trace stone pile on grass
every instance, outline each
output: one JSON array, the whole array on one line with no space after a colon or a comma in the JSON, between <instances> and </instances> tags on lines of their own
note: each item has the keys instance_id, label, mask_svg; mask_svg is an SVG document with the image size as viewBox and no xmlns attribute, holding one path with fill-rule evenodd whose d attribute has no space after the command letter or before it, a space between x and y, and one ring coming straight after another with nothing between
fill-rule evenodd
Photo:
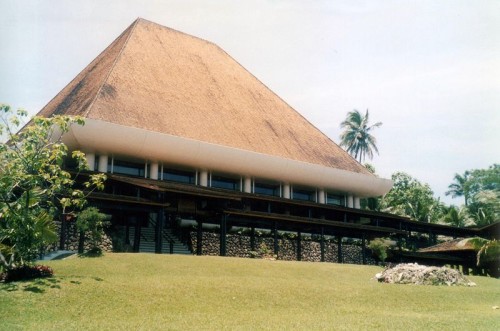
<instances>
[{"instance_id":1,"label":"stone pile on grass","mask_svg":"<svg viewBox=\"0 0 500 331\"><path fill-rule=\"evenodd\" d=\"M375 278L380 282L400 284L431 285L464 286L475 286L476 284L468 280L460 271L444 267L440 267L420 265L416 263L411 263L407 264L401 264L388 268L380 273L376 274Z\"/></svg>"}]
</instances>

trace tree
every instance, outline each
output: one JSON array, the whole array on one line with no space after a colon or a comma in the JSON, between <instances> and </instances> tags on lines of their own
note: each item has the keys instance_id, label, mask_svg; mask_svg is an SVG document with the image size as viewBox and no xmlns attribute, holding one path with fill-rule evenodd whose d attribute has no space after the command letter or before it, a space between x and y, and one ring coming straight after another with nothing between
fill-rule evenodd
<instances>
[{"instance_id":1,"label":"tree","mask_svg":"<svg viewBox=\"0 0 500 331\"><path fill-rule=\"evenodd\" d=\"M472 202L468 207L469 212L477 226L483 226L494 223L500 219L500 191L496 190L485 190L479 192L473 196Z\"/></svg>"},{"instance_id":2,"label":"tree","mask_svg":"<svg viewBox=\"0 0 500 331\"><path fill-rule=\"evenodd\" d=\"M381 197L367 197L369 198L364 198L360 199L360 203L361 209L365 209L375 211L380 211L380 205ZM369 163L365 163L364 166L369 172L376 176L377 176L375 167L373 165Z\"/></svg>"},{"instance_id":3,"label":"tree","mask_svg":"<svg viewBox=\"0 0 500 331\"><path fill-rule=\"evenodd\" d=\"M6 270L33 261L37 257L41 247L55 240L54 219L75 212L85 205L88 192L74 188L75 180L68 171L63 170L63 162L69 157L67 148L60 138L68 131L71 125L84 125L84 120L79 117L57 116L49 118L35 117L18 132L23 118L27 117L27 112L20 109L14 112L9 105L0 105L0 135L5 137L7 142L0 144L0 248L0 264ZM104 174L90 175L88 180L83 183L86 190L102 189L105 178ZM77 171L85 170L87 166L84 154L75 150L70 158L75 159Z\"/></svg>"},{"instance_id":4,"label":"tree","mask_svg":"<svg viewBox=\"0 0 500 331\"><path fill-rule=\"evenodd\" d=\"M86 232L90 240L90 246L89 255L94 256L98 256L102 255L102 251L99 245L100 245L102 238L104 234L104 228L108 226L109 222L110 216L100 212L97 208L93 207L88 207L78 214L76 224L77 228L80 232L82 238ZM79 253L83 253L83 250Z\"/></svg>"},{"instance_id":5,"label":"tree","mask_svg":"<svg viewBox=\"0 0 500 331\"><path fill-rule=\"evenodd\" d=\"M469 205L468 204L469 196L468 187L467 183L469 178L470 172L466 171L463 176L458 174L455 174L454 179L454 183L450 184L448 187L449 191L445 192L445 195L451 195L452 198L460 197L464 196L465 206Z\"/></svg>"},{"instance_id":6,"label":"tree","mask_svg":"<svg viewBox=\"0 0 500 331\"><path fill-rule=\"evenodd\" d=\"M403 216L407 216L417 221L432 223L436 223L442 216L443 210L443 206L438 199L434 198L433 193L428 184L423 184L416 179L403 172L397 172L392 175L392 179L394 183L393 188L381 199L381 210L394 213Z\"/></svg>"},{"instance_id":7,"label":"tree","mask_svg":"<svg viewBox=\"0 0 500 331\"><path fill-rule=\"evenodd\" d=\"M375 238L369 242L368 247L372 252L373 256L379 260L380 262L384 263L388 256L388 251L391 247L391 240L386 238Z\"/></svg>"},{"instance_id":8,"label":"tree","mask_svg":"<svg viewBox=\"0 0 500 331\"><path fill-rule=\"evenodd\" d=\"M477 265L486 269L489 275L493 277L500 277L500 242L496 240L492 240L486 242L479 250L477 254Z\"/></svg>"},{"instance_id":9,"label":"tree","mask_svg":"<svg viewBox=\"0 0 500 331\"><path fill-rule=\"evenodd\" d=\"M449 190L445 193L454 197L464 196L465 200L465 205L470 216L476 225L481 226L490 224L500 219L500 165L494 164L487 169L475 169L466 171L463 175L456 174L454 178L454 183L449 185Z\"/></svg>"},{"instance_id":10,"label":"tree","mask_svg":"<svg viewBox=\"0 0 500 331\"><path fill-rule=\"evenodd\" d=\"M443 222L456 227L464 227L469 225L470 221L467 208L463 207L457 207L452 205L448 207L444 207L444 213L442 219Z\"/></svg>"},{"instance_id":11,"label":"tree","mask_svg":"<svg viewBox=\"0 0 500 331\"><path fill-rule=\"evenodd\" d=\"M371 160L373 157L373 150L378 154L378 149L376 145L376 139L371 133L375 128L380 127L382 123L378 122L371 126L369 126L369 112L367 108L366 114L363 116L357 109L347 113L347 117L341 124L341 126L344 130L340 137L341 139L340 146L346 148L346 151L352 155L361 163L367 155Z\"/></svg>"}]
</instances>

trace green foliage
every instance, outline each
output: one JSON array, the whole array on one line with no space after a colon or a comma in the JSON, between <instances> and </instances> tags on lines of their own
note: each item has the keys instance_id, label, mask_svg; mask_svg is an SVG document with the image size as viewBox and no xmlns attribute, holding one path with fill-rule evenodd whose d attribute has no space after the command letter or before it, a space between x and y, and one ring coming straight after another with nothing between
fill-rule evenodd
<instances>
[{"instance_id":1,"label":"green foliage","mask_svg":"<svg viewBox=\"0 0 500 331\"><path fill-rule=\"evenodd\" d=\"M340 137L341 141L339 146L347 148L345 150L361 163L367 155L371 160L373 157L373 150L378 154L378 149L376 145L376 139L371 133L375 128L379 127L383 124L379 121L373 125L369 126L369 114L368 109L364 117L357 109L347 113L346 121L345 119L341 124L341 128L344 129Z\"/></svg>"},{"instance_id":2,"label":"green foliage","mask_svg":"<svg viewBox=\"0 0 500 331\"><path fill-rule=\"evenodd\" d=\"M467 207L469 199L469 194L468 189L466 184L470 175L470 171L466 171L463 175L455 174L454 179L454 183L453 183L448 186L449 190L444 194L447 195L451 195L453 199L454 198L463 196L465 201L465 204Z\"/></svg>"},{"instance_id":3,"label":"green foliage","mask_svg":"<svg viewBox=\"0 0 500 331\"><path fill-rule=\"evenodd\" d=\"M360 205L361 209L365 209L375 211L380 211L380 207L381 197L370 197L368 198L364 198L360 199ZM377 176L375 167L369 163L365 163L364 165L366 169L376 176Z\"/></svg>"},{"instance_id":4,"label":"green foliage","mask_svg":"<svg viewBox=\"0 0 500 331\"><path fill-rule=\"evenodd\" d=\"M93 207L88 207L79 213L77 217L76 223L77 229L81 232L86 233L90 239L91 249L91 255L101 255L102 253L99 246L102 240L104 233L105 228L110 225L109 220L110 216L100 212L97 208Z\"/></svg>"},{"instance_id":5,"label":"green foliage","mask_svg":"<svg viewBox=\"0 0 500 331\"><path fill-rule=\"evenodd\" d=\"M250 257L255 258L272 259L276 259L276 254L275 256L273 252L270 248L269 249L265 243L261 243L259 247L258 251L249 251Z\"/></svg>"},{"instance_id":6,"label":"green foliage","mask_svg":"<svg viewBox=\"0 0 500 331\"><path fill-rule=\"evenodd\" d=\"M433 193L428 184L423 184L418 180L403 172L397 172L392 175L392 179L394 183L393 188L382 199L380 203L381 209L390 212L403 216L407 216L417 221L432 223L436 223L441 218L443 211L443 206L438 199L434 198Z\"/></svg>"},{"instance_id":7,"label":"green foliage","mask_svg":"<svg viewBox=\"0 0 500 331\"><path fill-rule=\"evenodd\" d=\"M478 266L486 268L489 274L494 277L500 277L500 241L492 240L487 242L482 246L478 252L477 257L477 264Z\"/></svg>"},{"instance_id":8,"label":"green foliage","mask_svg":"<svg viewBox=\"0 0 500 331\"><path fill-rule=\"evenodd\" d=\"M494 164L487 169L476 169L465 171L463 175L455 174L454 182L448 186L449 190L446 193L454 198L463 196L468 215L478 227L490 224L500 219L500 164Z\"/></svg>"},{"instance_id":9,"label":"green foliage","mask_svg":"<svg viewBox=\"0 0 500 331\"><path fill-rule=\"evenodd\" d=\"M375 239L370 241L368 245L368 247L372 252L374 256L375 257L380 261L384 263L388 256L388 251L391 246L390 240L386 238L377 238Z\"/></svg>"},{"instance_id":10,"label":"green foliage","mask_svg":"<svg viewBox=\"0 0 500 331\"><path fill-rule=\"evenodd\" d=\"M444 212L442 219L443 223L457 227L464 227L470 225L471 221L468 212L467 208L463 207L457 207L452 205L452 206L442 208Z\"/></svg>"},{"instance_id":11,"label":"green foliage","mask_svg":"<svg viewBox=\"0 0 500 331\"><path fill-rule=\"evenodd\" d=\"M468 207L469 213L474 220L476 225L480 226L484 226L495 222L500 220L500 190L486 190L478 192L474 195L472 201Z\"/></svg>"},{"instance_id":12,"label":"green foliage","mask_svg":"<svg viewBox=\"0 0 500 331\"><path fill-rule=\"evenodd\" d=\"M62 169L64 161L68 156L68 149L61 139L62 135L68 131L71 125L84 125L84 120L79 117L57 116L49 118L35 117L18 132L27 113L23 110L14 111L7 105L0 105L0 134L8 141L0 144L0 243L3 248L0 252L0 263L7 269L32 261L36 258L41 247L55 241L54 218L77 211L86 204L86 192L74 188L74 180L68 172ZM84 185L89 190L103 187L104 175L92 175ZM71 156L75 161L78 170L86 169L86 162L83 152L73 152Z\"/></svg>"}]
</instances>

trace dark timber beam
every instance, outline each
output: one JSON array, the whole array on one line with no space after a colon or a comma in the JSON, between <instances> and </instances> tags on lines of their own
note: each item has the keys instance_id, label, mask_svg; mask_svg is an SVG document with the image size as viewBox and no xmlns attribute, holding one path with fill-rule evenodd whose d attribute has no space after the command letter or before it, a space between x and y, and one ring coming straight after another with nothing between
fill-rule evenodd
<instances>
[{"instance_id":1,"label":"dark timber beam","mask_svg":"<svg viewBox=\"0 0 500 331\"><path fill-rule=\"evenodd\" d=\"M220 256L226 256L226 252L227 232L227 216L228 215L224 214L221 216L220 227Z\"/></svg>"},{"instance_id":2,"label":"dark timber beam","mask_svg":"<svg viewBox=\"0 0 500 331\"><path fill-rule=\"evenodd\" d=\"M320 240L321 258L321 262L325 262L325 250L324 233L324 227L321 227L321 236Z\"/></svg>"},{"instance_id":3,"label":"dark timber beam","mask_svg":"<svg viewBox=\"0 0 500 331\"><path fill-rule=\"evenodd\" d=\"M366 237L364 232L362 235L362 264L365 265L366 263Z\"/></svg>"},{"instance_id":4,"label":"dark timber beam","mask_svg":"<svg viewBox=\"0 0 500 331\"><path fill-rule=\"evenodd\" d=\"M338 263L343 263L343 259L342 244L342 238L341 236L337 236L338 256Z\"/></svg>"},{"instance_id":5,"label":"dark timber beam","mask_svg":"<svg viewBox=\"0 0 500 331\"><path fill-rule=\"evenodd\" d=\"M273 222L273 250L275 255L277 255L279 250L278 242L278 238L277 223L275 222Z\"/></svg>"},{"instance_id":6,"label":"dark timber beam","mask_svg":"<svg viewBox=\"0 0 500 331\"><path fill-rule=\"evenodd\" d=\"M196 250L196 254L198 255L202 255L202 239L202 229L203 223L202 221L198 221L197 228L197 233Z\"/></svg>"},{"instance_id":7,"label":"dark timber beam","mask_svg":"<svg viewBox=\"0 0 500 331\"><path fill-rule=\"evenodd\" d=\"M157 215L155 231L156 231L155 251L158 255L162 253L163 228L164 218L164 210L163 208L158 211Z\"/></svg>"},{"instance_id":8,"label":"dark timber beam","mask_svg":"<svg viewBox=\"0 0 500 331\"><path fill-rule=\"evenodd\" d=\"M250 238L250 249L251 251L255 251L255 228L253 227L251 227Z\"/></svg>"},{"instance_id":9,"label":"dark timber beam","mask_svg":"<svg viewBox=\"0 0 500 331\"><path fill-rule=\"evenodd\" d=\"M135 229L134 238L134 243L133 248L134 252L139 252L140 242L141 228L141 224L139 219L136 219Z\"/></svg>"},{"instance_id":10,"label":"dark timber beam","mask_svg":"<svg viewBox=\"0 0 500 331\"><path fill-rule=\"evenodd\" d=\"M297 232L297 261L301 261L302 250L301 247L301 232Z\"/></svg>"}]
</instances>

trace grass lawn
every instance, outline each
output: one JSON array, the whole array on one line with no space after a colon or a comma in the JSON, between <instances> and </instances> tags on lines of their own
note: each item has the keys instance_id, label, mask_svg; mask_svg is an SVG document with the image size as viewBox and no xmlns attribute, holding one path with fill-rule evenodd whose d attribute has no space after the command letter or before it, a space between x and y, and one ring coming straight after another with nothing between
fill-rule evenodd
<instances>
[{"instance_id":1,"label":"grass lawn","mask_svg":"<svg viewBox=\"0 0 500 331\"><path fill-rule=\"evenodd\" d=\"M35 281L0 284L0 330L235 330L398 330L500 330L500 309L491 308L500 305L500 280L484 277L469 277L478 287L446 287L381 284L372 279L381 267L319 263L272 261L253 259L147 254L114 254L98 258L82 258L73 257L63 260L46 262L55 270L55 277Z\"/></svg>"}]
</instances>

